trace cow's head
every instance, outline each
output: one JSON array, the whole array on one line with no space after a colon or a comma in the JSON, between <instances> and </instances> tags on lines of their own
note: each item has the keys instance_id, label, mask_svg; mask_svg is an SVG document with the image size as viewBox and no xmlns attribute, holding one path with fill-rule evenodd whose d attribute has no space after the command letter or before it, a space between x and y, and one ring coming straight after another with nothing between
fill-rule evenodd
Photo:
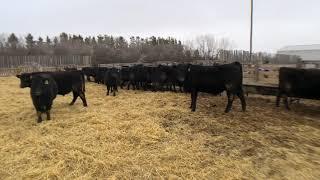
<instances>
[{"instance_id":1,"label":"cow's head","mask_svg":"<svg viewBox=\"0 0 320 180\"><path fill-rule=\"evenodd\" d=\"M20 79L20 88L31 87L31 74L29 73L23 73L19 75L16 75L16 77Z\"/></svg>"},{"instance_id":2,"label":"cow's head","mask_svg":"<svg viewBox=\"0 0 320 180\"><path fill-rule=\"evenodd\" d=\"M181 83L183 83L186 79L187 74L190 72L190 65L178 65L178 67L176 67L176 76L177 80Z\"/></svg>"},{"instance_id":3,"label":"cow's head","mask_svg":"<svg viewBox=\"0 0 320 180\"><path fill-rule=\"evenodd\" d=\"M30 77L31 81L31 91L32 95L36 96L40 96L45 93L43 92L47 90L51 83L49 82L51 82L49 78L45 76L37 75L35 75Z\"/></svg>"}]
</instances>

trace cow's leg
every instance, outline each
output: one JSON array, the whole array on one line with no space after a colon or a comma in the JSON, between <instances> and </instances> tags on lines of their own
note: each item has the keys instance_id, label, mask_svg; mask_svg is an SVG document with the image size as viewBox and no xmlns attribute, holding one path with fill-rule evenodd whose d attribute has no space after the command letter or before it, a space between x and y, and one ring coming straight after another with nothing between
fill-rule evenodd
<instances>
[{"instance_id":1,"label":"cow's leg","mask_svg":"<svg viewBox=\"0 0 320 180\"><path fill-rule=\"evenodd\" d=\"M78 92L74 91L73 92L73 99L71 103L68 105L73 105L77 99L79 95Z\"/></svg>"},{"instance_id":2,"label":"cow's leg","mask_svg":"<svg viewBox=\"0 0 320 180\"><path fill-rule=\"evenodd\" d=\"M124 81L121 81L120 86L121 89L123 89Z\"/></svg>"},{"instance_id":3,"label":"cow's leg","mask_svg":"<svg viewBox=\"0 0 320 180\"><path fill-rule=\"evenodd\" d=\"M39 111L37 111L37 123L41 123L42 121L41 112Z\"/></svg>"},{"instance_id":4,"label":"cow's leg","mask_svg":"<svg viewBox=\"0 0 320 180\"><path fill-rule=\"evenodd\" d=\"M142 87L143 91L145 91L147 90L147 83L146 82L142 82L142 85L143 89Z\"/></svg>"},{"instance_id":5,"label":"cow's leg","mask_svg":"<svg viewBox=\"0 0 320 180\"><path fill-rule=\"evenodd\" d=\"M138 86L137 82L134 82L134 85L133 90L138 90Z\"/></svg>"},{"instance_id":6,"label":"cow's leg","mask_svg":"<svg viewBox=\"0 0 320 180\"><path fill-rule=\"evenodd\" d=\"M127 90L131 89L130 88L131 81L129 81L127 86Z\"/></svg>"},{"instance_id":7,"label":"cow's leg","mask_svg":"<svg viewBox=\"0 0 320 180\"><path fill-rule=\"evenodd\" d=\"M51 120L50 111L49 109L46 113L47 117L47 120Z\"/></svg>"},{"instance_id":8,"label":"cow's leg","mask_svg":"<svg viewBox=\"0 0 320 180\"><path fill-rule=\"evenodd\" d=\"M245 99L243 90L241 90L241 91L237 93L237 95L239 98L241 102L242 108L243 113L245 110L246 112L246 100Z\"/></svg>"},{"instance_id":9,"label":"cow's leg","mask_svg":"<svg viewBox=\"0 0 320 180\"><path fill-rule=\"evenodd\" d=\"M152 83L152 91L155 92L156 92L156 83Z\"/></svg>"},{"instance_id":10,"label":"cow's leg","mask_svg":"<svg viewBox=\"0 0 320 180\"><path fill-rule=\"evenodd\" d=\"M182 94L183 90L183 89L181 85L179 85L179 89Z\"/></svg>"},{"instance_id":11,"label":"cow's leg","mask_svg":"<svg viewBox=\"0 0 320 180\"><path fill-rule=\"evenodd\" d=\"M191 109L193 113L196 109L196 103L198 94L197 90L193 90L192 93L192 100Z\"/></svg>"},{"instance_id":12,"label":"cow's leg","mask_svg":"<svg viewBox=\"0 0 320 180\"><path fill-rule=\"evenodd\" d=\"M110 87L111 86L107 86L107 91L106 95L108 96L109 95Z\"/></svg>"},{"instance_id":13,"label":"cow's leg","mask_svg":"<svg viewBox=\"0 0 320 180\"><path fill-rule=\"evenodd\" d=\"M113 96L116 96L116 86L113 86Z\"/></svg>"},{"instance_id":14,"label":"cow's leg","mask_svg":"<svg viewBox=\"0 0 320 180\"><path fill-rule=\"evenodd\" d=\"M279 107L280 106L280 102L281 96L282 95L281 92L278 92L276 99L276 107Z\"/></svg>"},{"instance_id":15,"label":"cow's leg","mask_svg":"<svg viewBox=\"0 0 320 180\"><path fill-rule=\"evenodd\" d=\"M288 100L288 96L286 94L284 97L284 102L285 106L289 111L290 109Z\"/></svg>"},{"instance_id":16,"label":"cow's leg","mask_svg":"<svg viewBox=\"0 0 320 180\"><path fill-rule=\"evenodd\" d=\"M176 87L174 82L172 85L172 88L175 93L176 91Z\"/></svg>"},{"instance_id":17,"label":"cow's leg","mask_svg":"<svg viewBox=\"0 0 320 180\"><path fill-rule=\"evenodd\" d=\"M169 85L169 91L173 91L172 85L173 86L171 82Z\"/></svg>"},{"instance_id":18,"label":"cow's leg","mask_svg":"<svg viewBox=\"0 0 320 180\"><path fill-rule=\"evenodd\" d=\"M132 82L132 86L133 88L131 89L135 90L136 88L136 83L134 82Z\"/></svg>"},{"instance_id":19,"label":"cow's leg","mask_svg":"<svg viewBox=\"0 0 320 180\"><path fill-rule=\"evenodd\" d=\"M85 93L81 91L80 90L79 96L81 99L83 103L83 106L86 107L87 107L87 102L85 97Z\"/></svg>"},{"instance_id":20,"label":"cow's leg","mask_svg":"<svg viewBox=\"0 0 320 180\"><path fill-rule=\"evenodd\" d=\"M231 109L234 98L234 94L230 92L227 92L228 101L225 111L225 113L228 113Z\"/></svg>"},{"instance_id":21,"label":"cow's leg","mask_svg":"<svg viewBox=\"0 0 320 180\"><path fill-rule=\"evenodd\" d=\"M143 87L143 83L141 81L137 84L139 84L139 89L141 89L142 91Z\"/></svg>"},{"instance_id":22,"label":"cow's leg","mask_svg":"<svg viewBox=\"0 0 320 180\"><path fill-rule=\"evenodd\" d=\"M160 91L165 91L166 89L165 84L161 82L159 85L160 87Z\"/></svg>"}]
</instances>

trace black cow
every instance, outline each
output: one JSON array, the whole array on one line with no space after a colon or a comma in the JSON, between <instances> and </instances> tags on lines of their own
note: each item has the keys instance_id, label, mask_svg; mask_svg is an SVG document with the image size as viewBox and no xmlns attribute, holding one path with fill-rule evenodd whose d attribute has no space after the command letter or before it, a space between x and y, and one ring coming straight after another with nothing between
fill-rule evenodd
<instances>
[{"instance_id":1,"label":"black cow","mask_svg":"<svg viewBox=\"0 0 320 180\"><path fill-rule=\"evenodd\" d=\"M163 91L164 89L164 85L166 84L168 76L163 67L159 66L155 67L151 67L150 74L150 79L152 83L153 89L151 90L155 91L159 90Z\"/></svg>"},{"instance_id":2,"label":"black cow","mask_svg":"<svg viewBox=\"0 0 320 180\"><path fill-rule=\"evenodd\" d=\"M187 92L191 92L191 107L192 111L196 111L196 103L198 92L203 92L210 93L216 95L221 93L226 90L228 98L228 103L225 110L226 113L230 111L232 106L233 101L236 94L240 98L242 106L242 110L245 111L246 109L246 104L242 87L242 68L240 62L234 62L234 63L216 66L209 66L191 65L189 66L184 86L184 88Z\"/></svg>"},{"instance_id":3,"label":"black cow","mask_svg":"<svg viewBox=\"0 0 320 180\"><path fill-rule=\"evenodd\" d=\"M140 87L144 87L144 82L146 82L146 78L145 67L141 64L137 65L135 65L129 68L129 81L127 89L129 90L131 85L132 86L133 90L138 89L140 89Z\"/></svg>"},{"instance_id":4,"label":"black cow","mask_svg":"<svg viewBox=\"0 0 320 180\"><path fill-rule=\"evenodd\" d=\"M119 80L119 69L113 68L108 69L105 73L104 79L104 83L107 87L107 91L106 95L110 95L109 94L110 89L112 94L113 92L113 96L117 95L114 93L117 91L117 87Z\"/></svg>"},{"instance_id":5,"label":"black cow","mask_svg":"<svg viewBox=\"0 0 320 180\"><path fill-rule=\"evenodd\" d=\"M173 77L174 85L173 89L175 92L175 86L178 86L180 91L180 92L184 92L183 91L182 87L183 88L187 72L187 70L190 65L191 64L177 64L179 65L174 65L173 68Z\"/></svg>"},{"instance_id":6,"label":"black cow","mask_svg":"<svg viewBox=\"0 0 320 180\"><path fill-rule=\"evenodd\" d=\"M51 75L54 80L56 81L58 88L58 94L60 95L64 95L70 93L72 90L73 94L73 99L70 105L73 105L78 97L80 97L83 103L83 106L87 107L87 102L85 96L85 85L84 74L80 71L72 71L68 72L66 71L62 71L60 72L44 72L24 73L21 74L16 76L20 79L20 87L23 88L27 87L31 87L32 83L31 80L31 76L41 74L47 74Z\"/></svg>"},{"instance_id":7,"label":"black cow","mask_svg":"<svg viewBox=\"0 0 320 180\"><path fill-rule=\"evenodd\" d=\"M87 79L87 81L91 81L90 77L93 77L95 80L96 75L95 71L95 67L84 67L83 69L82 67L82 72L83 72Z\"/></svg>"},{"instance_id":8,"label":"black cow","mask_svg":"<svg viewBox=\"0 0 320 180\"><path fill-rule=\"evenodd\" d=\"M163 65L159 65L158 68L162 73L161 74L163 78L163 85L167 86L166 87L166 90L171 90L169 91L174 90L175 92L175 69L171 66Z\"/></svg>"},{"instance_id":9,"label":"black cow","mask_svg":"<svg viewBox=\"0 0 320 180\"><path fill-rule=\"evenodd\" d=\"M108 70L108 68L106 67L95 67L94 69L95 75L94 80L95 78L95 83L102 84L104 83L104 78L105 74Z\"/></svg>"},{"instance_id":10,"label":"black cow","mask_svg":"<svg viewBox=\"0 0 320 180\"><path fill-rule=\"evenodd\" d=\"M30 92L33 104L37 112L37 117L38 117L37 121L39 124L42 120L41 114L45 112L47 116L47 120L50 120L50 111L54 100L58 92L58 87L54 79L48 74L35 74L30 77L31 81L31 87Z\"/></svg>"},{"instance_id":11,"label":"black cow","mask_svg":"<svg viewBox=\"0 0 320 180\"><path fill-rule=\"evenodd\" d=\"M125 87L126 83L128 83L130 79L129 78L130 68L127 66L122 66L120 72L120 88L122 89L124 85Z\"/></svg>"},{"instance_id":12,"label":"black cow","mask_svg":"<svg viewBox=\"0 0 320 180\"><path fill-rule=\"evenodd\" d=\"M302 98L311 99L320 99L320 69L301 69L295 68L281 67L279 71L279 89L276 101L276 106L280 107L279 106L280 104L280 100L283 96L284 100L284 104L288 110L290 109L288 101L288 97Z\"/></svg>"}]
</instances>

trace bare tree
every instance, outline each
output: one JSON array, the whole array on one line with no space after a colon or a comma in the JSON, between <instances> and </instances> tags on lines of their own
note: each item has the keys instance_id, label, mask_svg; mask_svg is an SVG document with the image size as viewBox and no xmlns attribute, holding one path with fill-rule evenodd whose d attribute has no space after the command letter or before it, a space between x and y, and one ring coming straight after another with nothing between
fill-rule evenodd
<instances>
[{"instance_id":1,"label":"bare tree","mask_svg":"<svg viewBox=\"0 0 320 180\"><path fill-rule=\"evenodd\" d=\"M214 35L210 34L204 34L206 35L202 35L198 36L195 38L196 46L199 50L201 55L206 59L213 59L213 58L217 52L218 42Z\"/></svg>"},{"instance_id":2,"label":"bare tree","mask_svg":"<svg viewBox=\"0 0 320 180\"><path fill-rule=\"evenodd\" d=\"M226 38L221 38L220 40L219 38L218 49L229 50L233 49L235 45L234 46L234 41L233 43L230 39Z\"/></svg>"}]
</instances>

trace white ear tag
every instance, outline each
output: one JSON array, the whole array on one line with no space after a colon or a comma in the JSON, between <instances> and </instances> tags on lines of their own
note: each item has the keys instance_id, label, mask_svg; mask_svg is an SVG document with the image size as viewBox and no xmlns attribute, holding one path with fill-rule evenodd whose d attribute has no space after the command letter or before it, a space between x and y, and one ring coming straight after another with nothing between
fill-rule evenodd
<instances>
[{"instance_id":1,"label":"white ear tag","mask_svg":"<svg viewBox=\"0 0 320 180\"><path fill-rule=\"evenodd\" d=\"M50 83L48 82L50 81L46 80L45 79L44 84L48 85Z\"/></svg>"}]
</instances>

